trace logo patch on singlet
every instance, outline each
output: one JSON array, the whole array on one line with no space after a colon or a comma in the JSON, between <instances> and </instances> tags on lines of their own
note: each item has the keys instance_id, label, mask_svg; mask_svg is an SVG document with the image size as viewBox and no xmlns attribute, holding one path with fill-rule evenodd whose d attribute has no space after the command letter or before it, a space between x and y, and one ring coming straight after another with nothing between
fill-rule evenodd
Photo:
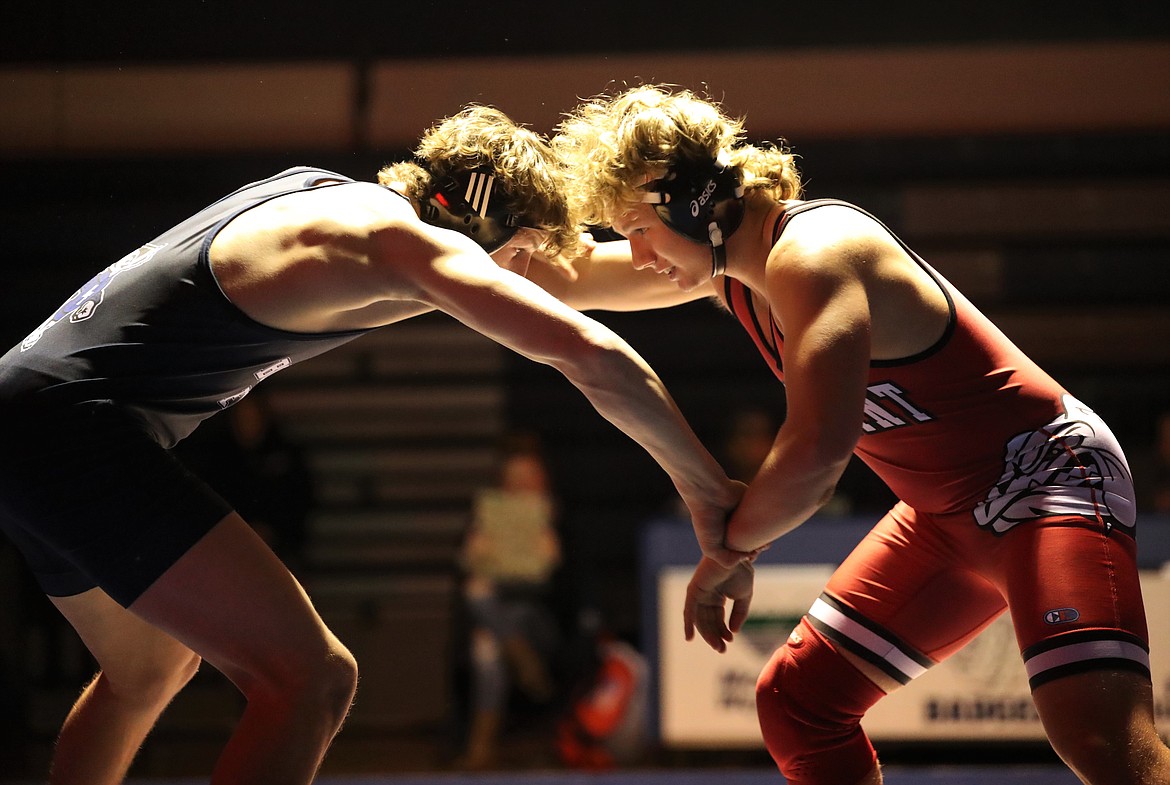
<instances>
[{"instance_id":1,"label":"logo patch on singlet","mask_svg":"<svg viewBox=\"0 0 1170 785\"><path fill-rule=\"evenodd\" d=\"M1118 524L1131 532L1136 524L1132 478L1122 450L1106 424L1088 407L1066 394L1063 398L1065 411L1050 423L1038 429L1017 434L1005 444L1003 474L974 511L976 524L1002 534L1023 521L1045 517L1070 515L1101 521L1106 532Z\"/></svg>"},{"instance_id":2,"label":"logo patch on singlet","mask_svg":"<svg viewBox=\"0 0 1170 785\"><path fill-rule=\"evenodd\" d=\"M55 313L21 342L21 352L32 348L48 330L66 318L72 323L82 322L92 317L103 301L106 288L119 273L135 268L149 261L168 244L147 243L103 270L72 295Z\"/></svg>"},{"instance_id":3,"label":"logo patch on singlet","mask_svg":"<svg viewBox=\"0 0 1170 785\"><path fill-rule=\"evenodd\" d=\"M283 369L290 367L292 363L290 357L286 357L266 367L255 372L254 374L257 380L261 381Z\"/></svg>"},{"instance_id":4,"label":"logo patch on singlet","mask_svg":"<svg viewBox=\"0 0 1170 785\"><path fill-rule=\"evenodd\" d=\"M1074 622L1080 618L1079 612L1073 608L1062 608L1048 611L1044 615L1044 620L1046 624L1053 625Z\"/></svg>"},{"instance_id":5,"label":"logo patch on singlet","mask_svg":"<svg viewBox=\"0 0 1170 785\"><path fill-rule=\"evenodd\" d=\"M252 386L248 386L243 390L228 397L218 401L219 406L223 409L225 409L233 405L243 398L253 389Z\"/></svg>"}]
</instances>

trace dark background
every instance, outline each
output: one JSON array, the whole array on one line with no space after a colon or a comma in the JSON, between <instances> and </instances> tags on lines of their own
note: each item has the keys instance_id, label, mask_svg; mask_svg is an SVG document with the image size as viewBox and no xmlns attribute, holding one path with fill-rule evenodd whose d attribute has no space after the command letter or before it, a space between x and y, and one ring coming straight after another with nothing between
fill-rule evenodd
<instances>
[{"instance_id":1,"label":"dark background","mask_svg":"<svg viewBox=\"0 0 1170 785\"><path fill-rule=\"evenodd\" d=\"M8 3L0 16L0 59L12 63L247 61L295 58L481 56L615 52L892 46L914 44L1162 39L1170 32L1170 11L1161 3L1132 1L1105 3L1072 0L1055 7L1048 3L903 0L883 4L853 1L780 5L759 0L742 0L734 5L597 1L580 8L559 4L501 0L489 4L350 0L329 3L260 1L241 4L216 0L132 1L82 4L61 0L37 3Z\"/></svg>"}]
</instances>

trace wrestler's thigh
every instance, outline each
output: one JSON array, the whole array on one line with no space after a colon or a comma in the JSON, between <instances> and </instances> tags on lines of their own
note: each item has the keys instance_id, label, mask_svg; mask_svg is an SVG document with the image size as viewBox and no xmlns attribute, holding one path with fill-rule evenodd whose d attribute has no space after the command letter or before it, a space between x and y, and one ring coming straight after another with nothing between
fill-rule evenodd
<instances>
[{"instance_id":1,"label":"wrestler's thigh","mask_svg":"<svg viewBox=\"0 0 1170 785\"><path fill-rule=\"evenodd\" d=\"M941 661L967 643L1004 611L1007 605L999 589L973 568L974 560L963 558L962 548L948 540L948 534L904 505L897 506L875 526L835 571L826 587L826 593L846 605L886 635L895 638L931 660Z\"/></svg>"},{"instance_id":2,"label":"wrestler's thigh","mask_svg":"<svg viewBox=\"0 0 1170 785\"><path fill-rule=\"evenodd\" d=\"M1005 539L1011 547L1005 550L1004 564L1009 600L1022 648L1035 643L1037 639L1080 628L1119 628L1144 638L1147 632L1136 559L1136 544L1132 537L1119 532L1106 533L1097 522L1052 519L1034 522L1016 527Z\"/></svg>"},{"instance_id":3,"label":"wrestler's thigh","mask_svg":"<svg viewBox=\"0 0 1170 785\"><path fill-rule=\"evenodd\" d=\"M242 687L258 678L297 678L305 669L347 653L320 618L302 587L252 528L237 513L230 513L177 561L129 607L131 611L188 646Z\"/></svg>"},{"instance_id":4,"label":"wrestler's thigh","mask_svg":"<svg viewBox=\"0 0 1170 785\"><path fill-rule=\"evenodd\" d=\"M1003 571L1014 627L1032 688L1076 671L1115 668L1118 664L1148 674L1148 632L1136 559L1136 542L1126 533L1105 530L1097 521L1072 518L1051 518L1032 521L1015 527L1003 539L1005 547L997 564Z\"/></svg>"},{"instance_id":5,"label":"wrestler's thigh","mask_svg":"<svg viewBox=\"0 0 1170 785\"><path fill-rule=\"evenodd\" d=\"M151 437L130 416L113 405L96 403L28 411L17 423L4 423L0 437L9 449L0 453L0 506L3 528L20 548L46 594L59 597L79 594L97 586L125 608L229 511L230 506Z\"/></svg>"},{"instance_id":6,"label":"wrestler's thigh","mask_svg":"<svg viewBox=\"0 0 1170 785\"><path fill-rule=\"evenodd\" d=\"M116 686L134 686L168 678L175 672L182 671L189 677L198 664L198 658L190 649L161 630L124 608L98 587L75 595L49 598L76 631L106 677Z\"/></svg>"}]
</instances>

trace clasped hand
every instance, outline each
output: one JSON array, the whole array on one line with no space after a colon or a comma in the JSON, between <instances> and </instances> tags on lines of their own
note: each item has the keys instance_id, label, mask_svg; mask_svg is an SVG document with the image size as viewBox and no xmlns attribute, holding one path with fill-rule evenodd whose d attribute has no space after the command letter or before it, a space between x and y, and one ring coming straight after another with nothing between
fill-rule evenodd
<instances>
[{"instance_id":1,"label":"clasped hand","mask_svg":"<svg viewBox=\"0 0 1170 785\"><path fill-rule=\"evenodd\" d=\"M705 642L714 650L721 653L726 650L726 645L741 628L748 615L754 588L754 568L750 560L742 560L729 567L725 567L705 555L697 566L687 589L684 610L684 632L686 640L692 640L696 630ZM733 601L729 620L725 610L727 600Z\"/></svg>"}]
</instances>

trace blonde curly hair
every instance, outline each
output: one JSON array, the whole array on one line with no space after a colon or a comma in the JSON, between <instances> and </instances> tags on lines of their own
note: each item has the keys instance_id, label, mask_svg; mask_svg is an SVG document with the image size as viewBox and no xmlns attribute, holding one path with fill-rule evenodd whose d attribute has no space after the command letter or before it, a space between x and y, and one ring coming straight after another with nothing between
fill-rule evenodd
<instances>
[{"instance_id":1,"label":"blonde curly hair","mask_svg":"<svg viewBox=\"0 0 1170 785\"><path fill-rule=\"evenodd\" d=\"M430 193L432 178L484 167L490 168L509 198L508 208L523 217L526 222L549 233L540 250L550 256L573 251L580 240L566 201L563 171L546 138L513 122L504 112L491 106L469 105L454 115L438 122L425 133L414 151L415 160L389 164L378 172L377 181L385 186L401 182L409 199L419 202Z\"/></svg>"},{"instance_id":2,"label":"blonde curly hair","mask_svg":"<svg viewBox=\"0 0 1170 785\"><path fill-rule=\"evenodd\" d=\"M689 90L663 85L641 85L613 95L601 94L583 102L560 122L551 144L568 171L566 182L568 200L576 222L582 226L610 226L616 218L642 200L641 185L648 180L662 176L671 165L680 160L714 160L722 157L743 171L745 194L760 192L775 200L800 198L802 182L792 153L782 145L746 143L742 120L726 116L716 101L700 97Z\"/></svg>"}]
</instances>

